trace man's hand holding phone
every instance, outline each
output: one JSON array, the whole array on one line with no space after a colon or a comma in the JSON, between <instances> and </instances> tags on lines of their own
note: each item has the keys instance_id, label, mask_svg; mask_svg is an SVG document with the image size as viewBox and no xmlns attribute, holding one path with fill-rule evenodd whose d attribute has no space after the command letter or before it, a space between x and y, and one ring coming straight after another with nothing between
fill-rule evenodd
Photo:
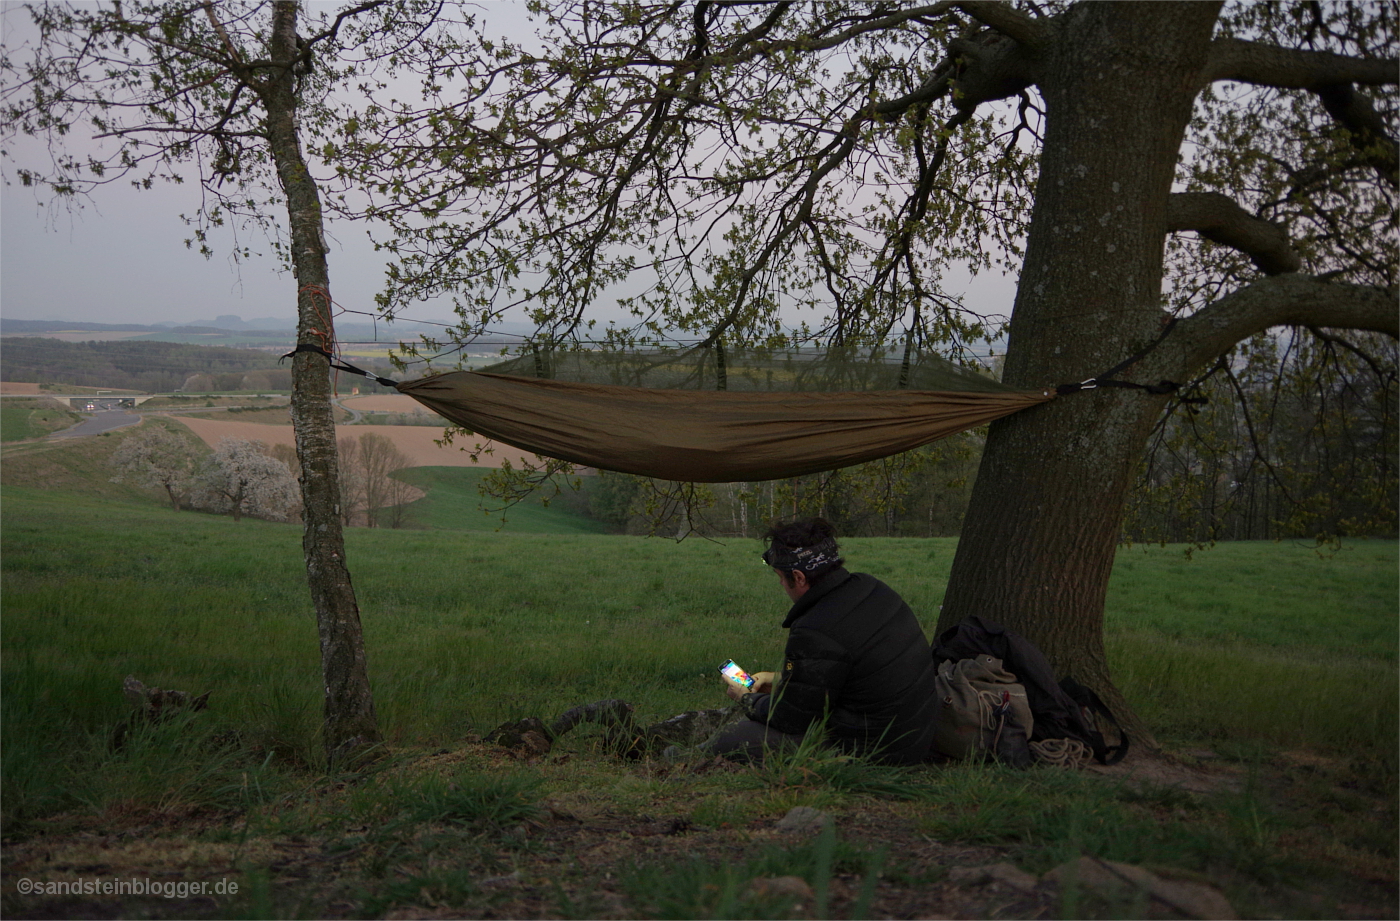
<instances>
[{"instance_id":1,"label":"man's hand holding phone","mask_svg":"<svg viewBox=\"0 0 1400 921\"><path fill-rule=\"evenodd\" d=\"M775 673L771 672L761 672L749 675L731 659L719 667L724 680L727 695L734 700L740 700L746 693L769 693L772 689Z\"/></svg>"}]
</instances>

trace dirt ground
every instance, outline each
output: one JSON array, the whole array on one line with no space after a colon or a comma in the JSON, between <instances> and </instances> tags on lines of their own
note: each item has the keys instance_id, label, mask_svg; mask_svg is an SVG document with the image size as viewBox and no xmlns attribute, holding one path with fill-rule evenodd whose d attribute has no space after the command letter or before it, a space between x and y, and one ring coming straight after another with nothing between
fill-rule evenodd
<instances>
[{"instance_id":1,"label":"dirt ground","mask_svg":"<svg viewBox=\"0 0 1400 921\"><path fill-rule=\"evenodd\" d=\"M686 782L702 772L744 770L719 762L690 766L650 765L647 780L677 783L676 794L649 814L623 814L598 801L566 794L547 801L540 817L508 831L496 858L443 858L445 873L472 867L468 890L447 897L423 884L408 860L326 839L299 833L238 835L238 816L111 811L100 817L59 816L21 840L7 841L0 864L0 909L6 918L233 917L274 916L425 918L647 918L622 879L636 865L682 866L694 858L718 864L741 862L772 848L797 846L818 833L817 829L785 830L770 816L737 827L697 825L689 819L695 805ZM839 839L863 849L884 849L888 869L865 896L866 916L884 918L1235 917L1235 910L1193 915L1149 899L1124 913L1124 903L1069 902L1057 883L1007 867L1009 848L963 845L935 841L898 803L869 799L833 815ZM1287 884L1253 895L1257 917L1395 918L1397 910L1394 867L1387 872L1356 873L1341 894L1291 891ZM244 879L244 897L153 898L146 896L18 895L22 881L116 877L172 882ZM1136 758L1102 774L1204 792L1241 783L1243 769L1230 765L1186 766L1174 761ZM789 918L850 917L862 903L863 878L837 870L832 879L828 914L820 915L812 893L798 898ZM445 770L464 757L481 757L480 745L471 752L444 750L416 762L414 770ZM381 912L373 906L390 890L401 892ZM262 868L265 883L250 882L249 866ZM1002 865L1009 879L980 871ZM403 855L422 842L405 841Z\"/></svg>"},{"instance_id":2,"label":"dirt ground","mask_svg":"<svg viewBox=\"0 0 1400 921\"><path fill-rule=\"evenodd\" d=\"M381 395L360 396L340 399L341 404L350 408L362 411L401 413L413 413L417 412L432 415L422 404L407 395L399 394L379 394Z\"/></svg>"}]
</instances>

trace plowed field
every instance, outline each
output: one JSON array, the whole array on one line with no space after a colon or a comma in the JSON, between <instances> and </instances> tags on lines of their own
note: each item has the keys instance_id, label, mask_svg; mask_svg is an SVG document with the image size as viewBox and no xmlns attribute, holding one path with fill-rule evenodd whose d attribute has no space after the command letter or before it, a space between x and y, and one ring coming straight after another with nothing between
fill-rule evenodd
<instances>
[{"instance_id":1,"label":"plowed field","mask_svg":"<svg viewBox=\"0 0 1400 921\"><path fill-rule=\"evenodd\" d=\"M514 463L529 455L509 446L497 445L491 454L480 454L479 461L472 461L471 453L477 443L476 438L460 439L451 446L441 447L434 442L443 436L443 428L436 426L357 425L353 426L337 426L337 438L358 437L372 433L389 439L418 466L495 467L506 457ZM223 438L258 440L270 445L277 444L294 445L293 428L289 425L262 424L191 416L176 417L212 447ZM396 399L392 397L373 397L367 399Z\"/></svg>"}]
</instances>

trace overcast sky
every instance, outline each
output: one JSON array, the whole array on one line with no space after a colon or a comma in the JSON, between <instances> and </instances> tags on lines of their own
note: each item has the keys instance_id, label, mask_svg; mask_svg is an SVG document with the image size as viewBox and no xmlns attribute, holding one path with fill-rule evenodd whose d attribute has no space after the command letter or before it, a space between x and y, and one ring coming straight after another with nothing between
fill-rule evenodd
<instances>
[{"instance_id":1,"label":"overcast sky","mask_svg":"<svg viewBox=\"0 0 1400 921\"><path fill-rule=\"evenodd\" d=\"M10 319L65 320L110 323L186 323L231 314L247 319L295 317L295 284L289 273L281 273L271 254L235 265L229 256L235 239L227 229L211 241L216 255L208 260L183 244L192 233L179 216L193 213L198 206L199 184L188 180L183 186L165 185L141 192L119 182L100 189L90 200L72 208L55 207L32 189L6 184L0 192L0 315ZM373 313L375 295L383 286L384 259L373 251L363 226L343 223L329 227L331 291L339 307ZM1008 315L1015 286L1000 276L967 281L949 280L950 293L967 292L971 303ZM423 304L405 316L430 321L451 320L449 304ZM257 252L269 252L266 239L256 230L243 232L239 241ZM499 1L482 7L498 16L523 4ZM6 20L23 11L7 1L3 4ZM21 158L38 152L21 144L14 147ZM13 179L13 164L6 160L5 179ZM618 314L604 310L598 315L605 320ZM15 34L7 28L7 43ZM369 317L345 317L358 322Z\"/></svg>"},{"instance_id":2,"label":"overcast sky","mask_svg":"<svg viewBox=\"0 0 1400 921\"><path fill-rule=\"evenodd\" d=\"M214 241L216 255L208 260L183 245L192 232L178 217L198 206L186 193L196 191L188 185L140 191L116 186L104 188L82 210L55 212L36 201L33 190L5 186L0 221L0 308L6 318L134 323L187 322L232 313L246 319L295 317L295 284L290 275L278 272L276 261L268 255L235 266L227 255L234 241L231 232ZM363 231L339 228L330 255L332 291L336 301L351 309L373 311L373 296L382 286L383 263L363 239ZM267 249L265 240L255 231L244 236L254 251ZM425 319L440 319L444 311Z\"/></svg>"}]
</instances>

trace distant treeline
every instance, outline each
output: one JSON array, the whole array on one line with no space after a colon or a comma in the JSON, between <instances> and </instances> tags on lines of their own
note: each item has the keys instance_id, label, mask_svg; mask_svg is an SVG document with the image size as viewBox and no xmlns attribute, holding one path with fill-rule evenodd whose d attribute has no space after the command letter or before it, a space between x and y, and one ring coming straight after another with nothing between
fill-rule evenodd
<instances>
[{"instance_id":1,"label":"distant treeline","mask_svg":"<svg viewBox=\"0 0 1400 921\"><path fill-rule=\"evenodd\" d=\"M135 332L154 332L161 331L163 327L135 324L106 324L85 322L24 320L0 318L0 334L31 334L45 332L58 332L67 330L80 329L87 331Z\"/></svg>"},{"instance_id":2,"label":"distant treeline","mask_svg":"<svg viewBox=\"0 0 1400 921\"><path fill-rule=\"evenodd\" d=\"M291 390L291 361L280 364L278 356L264 351L153 341L112 341L66 342L55 339L0 337L0 380L113 388L148 392L257 390ZM357 376L354 384L363 392L391 392Z\"/></svg>"}]
</instances>

